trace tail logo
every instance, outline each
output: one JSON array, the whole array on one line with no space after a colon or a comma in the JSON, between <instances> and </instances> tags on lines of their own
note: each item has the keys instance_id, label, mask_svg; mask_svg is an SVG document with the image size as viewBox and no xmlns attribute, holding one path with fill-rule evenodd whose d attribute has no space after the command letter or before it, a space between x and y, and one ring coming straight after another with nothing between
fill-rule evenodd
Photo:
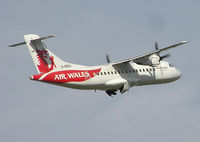
<instances>
[{"instance_id":1,"label":"tail logo","mask_svg":"<svg viewBox=\"0 0 200 142\"><path fill-rule=\"evenodd\" d=\"M37 54L36 56L38 63L37 65L39 70L41 73L45 73L48 72L52 70L56 67L55 65L53 56L50 56L47 50L37 50L39 49L36 50Z\"/></svg>"}]
</instances>

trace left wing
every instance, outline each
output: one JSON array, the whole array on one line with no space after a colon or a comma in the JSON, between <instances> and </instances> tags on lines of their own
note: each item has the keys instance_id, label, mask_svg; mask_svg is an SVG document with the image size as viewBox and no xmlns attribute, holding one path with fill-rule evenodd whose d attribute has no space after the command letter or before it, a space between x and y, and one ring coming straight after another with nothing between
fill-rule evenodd
<instances>
[{"instance_id":1,"label":"left wing","mask_svg":"<svg viewBox=\"0 0 200 142\"><path fill-rule=\"evenodd\" d=\"M182 41L182 42L169 46L161 49L158 49L149 53L144 54L139 56L127 59L117 62L111 64L114 66L122 64L130 63L128 62L132 61L136 61L134 62L140 61L140 62L142 65L141 61L144 62L145 62L146 59L152 55L157 54L155 55L159 55L159 53L166 51L172 48L174 48L178 46L189 42L185 41Z\"/></svg>"}]
</instances>

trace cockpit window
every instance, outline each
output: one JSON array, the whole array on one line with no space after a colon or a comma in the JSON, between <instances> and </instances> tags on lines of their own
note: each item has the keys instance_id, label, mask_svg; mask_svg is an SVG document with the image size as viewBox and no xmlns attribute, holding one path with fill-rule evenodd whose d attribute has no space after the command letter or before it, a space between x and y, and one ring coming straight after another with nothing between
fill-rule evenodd
<instances>
[{"instance_id":1,"label":"cockpit window","mask_svg":"<svg viewBox=\"0 0 200 142\"><path fill-rule=\"evenodd\" d=\"M170 67L175 67L171 64L169 64Z\"/></svg>"}]
</instances>

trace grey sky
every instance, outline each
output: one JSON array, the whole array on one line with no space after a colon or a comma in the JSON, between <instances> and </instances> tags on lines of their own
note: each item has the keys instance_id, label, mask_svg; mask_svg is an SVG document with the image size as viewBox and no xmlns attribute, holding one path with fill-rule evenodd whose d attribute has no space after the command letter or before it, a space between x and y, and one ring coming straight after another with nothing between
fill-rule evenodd
<instances>
[{"instance_id":1,"label":"grey sky","mask_svg":"<svg viewBox=\"0 0 200 142\"><path fill-rule=\"evenodd\" d=\"M147 1L143 0L133 1L135 0L103 0L99 1L95 0L60 0L54 1L42 0L2 0L0 6L0 31L1 61L2 61L0 78L1 82L0 87L1 91L0 98L0 141L3 142L42 142L46 141L51 142L57 141L61 142L72 141L119 142L123 141L130 142L134 141L139 142L167 142L171 141L176 142L199 142L200 116L199 58L200 49L199 48L200 26L199 9L200 1L194 0L170 0L166 1L154 0ZM174 83L154 86L134 87L123 95L119 94L113 98L108 97L103 91L88 91L74 90L32 81L27 77L37 73L26 46L15 48L8 48L7 45L23 41L23 34L34 33L43 36L54 34L58 36L56 38L47 40L45 42L49 49L63 60L70 62L87 65L105 64L105 54L109 53L112 61L116 61L126 58L136 56L154 49L154 42L158 41L160 47L166 46L184 40L189 40L188 44L179 47L170 51L172 57L167 60L176 66L183 73L182 78Z\"/></svg>"}]
</instances>

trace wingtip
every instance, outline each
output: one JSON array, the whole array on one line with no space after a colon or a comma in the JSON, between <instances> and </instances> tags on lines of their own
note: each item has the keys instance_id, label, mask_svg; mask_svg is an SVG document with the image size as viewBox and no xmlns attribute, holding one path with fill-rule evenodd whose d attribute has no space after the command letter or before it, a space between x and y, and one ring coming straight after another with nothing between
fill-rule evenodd
<instances>
[{"instance_id":1,"label":"wingtip","mask_svg":"<svg viewBox=\"0 0 200 142\"><path fill-rule=\"evenodd\" d=\"M188 41L182 41L182 43L188 43Z\"/></svg>"},{"instance_id":2,"label":"wingtip","mask_svg":"<svg viewBox=\"0 0 200 142\"><path fill-rule=\"evenodd\" d=\"M15 47L12 45L8 45L8 47Z\"/></svg>"},{"instance_id":3,"label":"wingtip","mask_svg":"<svg viewBox=\"0 0 200 142\"><path fill-rule=\"evenodd\" d=\"M57 35L54 34L50 35L50 37L57 37L55 36Z\"/></svg>"}]
</instances>

